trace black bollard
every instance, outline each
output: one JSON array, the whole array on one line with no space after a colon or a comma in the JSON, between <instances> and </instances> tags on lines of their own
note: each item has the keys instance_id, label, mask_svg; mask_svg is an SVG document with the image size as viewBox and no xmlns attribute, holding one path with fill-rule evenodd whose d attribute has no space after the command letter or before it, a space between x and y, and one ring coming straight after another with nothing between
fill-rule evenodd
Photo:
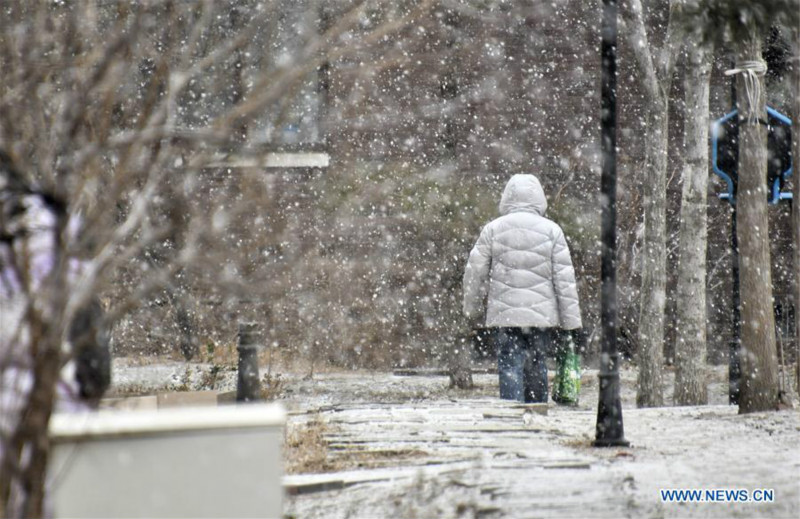
<instances>
[{"instance_id":1,"label":"black bollard","mask_svg":"<svg viewBox=\"0 0 800 519\"><path fill-rule=\"evenodd\" d=\"M237 402L249 402L261 400L261 390L259 377L258 360L258 338L257 325L254 323L240 323L238 330L238 365L237 394L236 398Z\"/></svg>"}]
</instances>

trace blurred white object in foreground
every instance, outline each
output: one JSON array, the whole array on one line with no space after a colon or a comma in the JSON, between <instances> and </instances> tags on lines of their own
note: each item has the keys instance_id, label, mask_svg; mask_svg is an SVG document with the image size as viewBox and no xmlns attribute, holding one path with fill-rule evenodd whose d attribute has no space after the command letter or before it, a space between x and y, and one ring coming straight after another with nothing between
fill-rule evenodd
<instances>
[{"instance_id":1,"label":"blurred white object in foreground","mask_svg":"<svg viewBox=\"0 0 800 519\"><path fill-rule=\"evenodd\" d=\"M157 411L105 411L97 413L62 414L53 416L50 426L53 449L48 474L55 517L161 517L165 518L184 517L209 518L220 517L282 517L282 467L281 448L286 417L282 406L253 404L241 406L172 409Z\"/></svg>"}]
</instances>

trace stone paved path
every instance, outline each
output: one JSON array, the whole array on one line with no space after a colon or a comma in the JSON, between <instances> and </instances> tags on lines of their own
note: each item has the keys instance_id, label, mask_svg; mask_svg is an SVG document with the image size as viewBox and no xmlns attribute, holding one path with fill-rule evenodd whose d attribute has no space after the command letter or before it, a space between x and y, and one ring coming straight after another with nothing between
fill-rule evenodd
<instances>
[{"instance_id":1,"label":"stone paved path","mask_svg":"<svg viewBox=\"0 0 800 519\"><path fill-rule=\"evenodd\" d=\"M625 434L633 447L625 449L592 449L598 396L596 371L587 370L582 378L581 406L574 408L551 406L546 417L497 398L497 375L476 374L474 391L448 390L446 377L396 376L390 373L360 372L316 373L312 380L301 374L283 373L277 396L289 410L289 431L319 419L325 424L324 444L328 459L341 470L327 474L305 473L285 476L287 518L424 518L646 517L665 518L700 517L800 517L800 410L738 416L736 408L727 406L726 366L709 367L709 407L670 407L672 372L666 371L666 408L635 409L635 369L622 370L621 381ZM122 392L156 391L188 380L190 389L230 390L236 377L220 381L212 388L202 386L208 366L179 364L133 367L117 361L114 380ZM772 489L775 497L773 503L662 503L661 489Z\"/></svg>"},{"instance_id":2,"label":"stone paved path","mask_svg":"<svg viewBox=\"0 0 800 519\"><path fill-rule=\"evenodd\" d=\"M318 407L306 406L293 411L290 419L295 426L312 417L326 422L329 454L332 460L366 459L375 461L337 473L290 475L284 479L290 493L285 506L287 516L300 518L375 517L510 517L796 517L800 509L800 417L798 411L739 416L734 407L718 406L624 410L626 437L633 442L631 448L594 449L590 446L594 432L596 392L589 390L580 409L551 406L546 416L522 406L486 396L450 398L438 395L428 399L395 403L342 402ZM775 489L775 503L662 503L659 490L677 488Z\"/></svg>"}]
</instances>

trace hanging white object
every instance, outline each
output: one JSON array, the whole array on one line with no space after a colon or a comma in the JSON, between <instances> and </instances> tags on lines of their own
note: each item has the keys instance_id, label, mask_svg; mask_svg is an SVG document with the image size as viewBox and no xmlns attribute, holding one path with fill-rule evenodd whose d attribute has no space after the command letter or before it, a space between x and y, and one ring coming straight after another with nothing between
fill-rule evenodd
<instances>
[{"instance_id":1,"label":"hanging white object","mask_svg":"<svg viewBox=\"0 0 800 519\"><path fill-rule=\"evenodd\" d=\"M759 77L763 77L767 71L767 64L763 61L743 61L737 64L735 68L725 71L725 76L730 76L738 74L743 74L745 89L745 93L748 104L748 122L751 123L757 122L758 118L758 114L755 109L761 94L761 87Z\"/></svg>"}]
</instances>

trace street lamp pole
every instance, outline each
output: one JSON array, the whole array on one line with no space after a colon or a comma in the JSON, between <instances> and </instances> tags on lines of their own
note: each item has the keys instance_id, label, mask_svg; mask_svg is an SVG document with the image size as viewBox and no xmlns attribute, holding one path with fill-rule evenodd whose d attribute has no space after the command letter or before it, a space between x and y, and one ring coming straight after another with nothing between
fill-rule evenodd
<instances>
[{"instance_id":1,"label":"street lamp pole","mask_svg":"<svg viewBox=\"0 0 800 519\"><path fill-rule=\"evenodd\" d=\"M602 289L601 296L602 346L599 377L600 385L595 447L630 445L624 438L622 411L620 397L617 344L616 256L616 58L617 36L617 0L603 0L602 37L601 49L602 61L602 113L601 117L602 139L602 167L601 190L602 214L602 250L601 267Z\"/></svg>"}]
</instances>

